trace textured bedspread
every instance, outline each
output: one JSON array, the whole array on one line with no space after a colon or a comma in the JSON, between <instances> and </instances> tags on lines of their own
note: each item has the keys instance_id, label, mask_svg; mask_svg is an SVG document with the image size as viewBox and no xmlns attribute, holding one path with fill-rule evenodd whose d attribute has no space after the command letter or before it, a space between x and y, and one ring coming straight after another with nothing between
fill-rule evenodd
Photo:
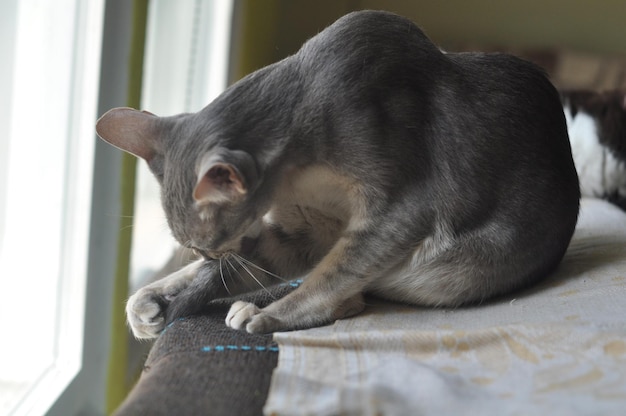
<instances>
[{"instance_id":1,"label":"textured bedspread","mask_svg":"<svg viewBox=\"0 0 626 416\"><path fill-rule=\"evenodd\" d=\"M273 372L270 391L264 410L265 414L358 415L476 414L480 415L529 414L571 415L626 414L626 214L608 203L598 200L583 200L578 228L572 243L558 271L547 281L526 291L477 307L452 310L432 310L379 302L372 303L362 315L325 327L273 335L279 346L278 366Z\"/></svg>"}]
</instances>

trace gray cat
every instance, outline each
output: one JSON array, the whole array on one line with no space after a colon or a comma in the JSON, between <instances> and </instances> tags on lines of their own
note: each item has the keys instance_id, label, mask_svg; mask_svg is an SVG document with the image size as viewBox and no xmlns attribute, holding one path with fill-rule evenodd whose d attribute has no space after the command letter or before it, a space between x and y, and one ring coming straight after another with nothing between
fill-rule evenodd
<instances>
[{"instance_id":1,"label":"gray cat","mask_svg":"<svg viewBox=\"0 0 626 416\"><path fill-rule=\"evenodd\" d=\"M535 283L557 267L569 244L577 220L580 193L559 96L542 71L530 63L505 54L442 53L412 21L387 12L365 11L348 14L304 44L298 53L241 79L199 113L162 117L126 108L112 109L98 121L97 132L104 140L145 160L162 186L162 201L173 235L183 246L194 248L202 258L177 272L138 291L127 303L128 320L137 338L155 337L172 319L201 310L208 301L249 290L252 282L264 285L306 275L301 287L262 309L251 303L235 301L226 318L226 325L256 334L312 327L361 312L364 293L409 304L453 307L481 301Z\"/></svg>"}]
</instances>

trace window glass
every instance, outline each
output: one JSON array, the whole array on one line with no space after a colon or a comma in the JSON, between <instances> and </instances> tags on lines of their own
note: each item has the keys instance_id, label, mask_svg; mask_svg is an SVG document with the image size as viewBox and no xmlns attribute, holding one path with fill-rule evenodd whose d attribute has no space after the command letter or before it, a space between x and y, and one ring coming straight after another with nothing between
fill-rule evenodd
<instances>
[{"instance_id":1,"label":"window glass","mask_svg":"<svg viewBox=\"0 0 626 416\"><path fill-rule=\"evenodd\" d=\"M59 0L52 2L42 0L16 1L6 0L0 6L2 34L0 54L3 58L0 80L0 151L0 285L3 297L0 307L0 318L3 324L3 339L0 343L0 413L9 414L16 409L33 409L38 406L49 406L80 368L86 274L91 177L100 31L101 1L93 1L89 7L80 7L77 0ZM26 400L36 395L37 400Z\"/></svg>"}]
</instances>

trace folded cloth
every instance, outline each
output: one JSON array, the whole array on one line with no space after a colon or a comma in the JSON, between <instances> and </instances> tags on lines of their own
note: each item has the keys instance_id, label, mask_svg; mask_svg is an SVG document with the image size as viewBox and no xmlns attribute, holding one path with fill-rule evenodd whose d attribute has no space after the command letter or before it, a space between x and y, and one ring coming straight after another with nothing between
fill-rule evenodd
<instances>
[{"instance_id":1,"label":"folded cloth","mask_svg":"<svg viewBox=\"0 0 626 416\"><path fill-rule=\"evenodd\" d=\"M626 406L626 214L609 203L598 200L583 200L579 222L573 240L559 269L544 282L528 290L510 295L477 307L454 309L430 309L373 301L361 315L320 328L275 334L280 351L264 412L269 415L437 415L446 414L481 415L528 414L573 415L622 414Z\"/></svg>"}]
</instances>

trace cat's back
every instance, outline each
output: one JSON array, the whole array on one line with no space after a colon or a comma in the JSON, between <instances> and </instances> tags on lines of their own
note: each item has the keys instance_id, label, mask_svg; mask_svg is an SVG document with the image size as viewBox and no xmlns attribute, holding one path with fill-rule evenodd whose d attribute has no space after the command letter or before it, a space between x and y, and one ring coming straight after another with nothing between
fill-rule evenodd
<instances>
[{"instance_id":1,"label":"cat's back","mask_svg":"<svg viewBox=\"0 0 626 416\"><path fill-rule=\"evenodd\" d=\"M385 78L389 82L394 80L385 76L392 75L399 81L408 81L400 73L419 75L426 77L440 65L446 63L444 56L415 23L408 19L389 12L366 10L347 14L304 44L295 57L301 64L307 75L318 79L323 78L333 86L336 80L357 82L380 81Z\"/></svg>"},{"instance_id":2,"label":"cat's back","mask_svg":"<svg viewBox=\"0 0 626 416\"><path fill-rule=\"evenodd\" d=\"M452 137L460 136L467 137L467 141L455 142L460 145L479 146L491 157L489 149L517 159L520 152L538 160L544 159L548 164L559 166L571 174L572 168L567 128L558 92L541 68L530 62L506 53L474 53L447 53L446 57L453 66L449 72L441 75L434 105L440 109L438 117L456 129ZM450 131L442 127L446 135L450 135ZM454 114L454 121L450 120L450 114Z\"/></svg>"},{"instance_id":3,"label":"cat's back","mask_svg":"<svg viewBox=\"0 0 626 416\"><path fill-rule=\"evenodd\" d=\"M473 96L479 109L481 105L490 106L489 110L493 112L514 105L521 113L526 112L537 116L541 115L537 108L542 108L548 112L547 116L553 121L563 126L562 109L558 93L548 78L544 70L531 62L506 53L494 53L469 52L465 53L445 53L447 60L453 65L450 73L454 76L448 78L458 91Z\"/></svg>"}]
</instances>

